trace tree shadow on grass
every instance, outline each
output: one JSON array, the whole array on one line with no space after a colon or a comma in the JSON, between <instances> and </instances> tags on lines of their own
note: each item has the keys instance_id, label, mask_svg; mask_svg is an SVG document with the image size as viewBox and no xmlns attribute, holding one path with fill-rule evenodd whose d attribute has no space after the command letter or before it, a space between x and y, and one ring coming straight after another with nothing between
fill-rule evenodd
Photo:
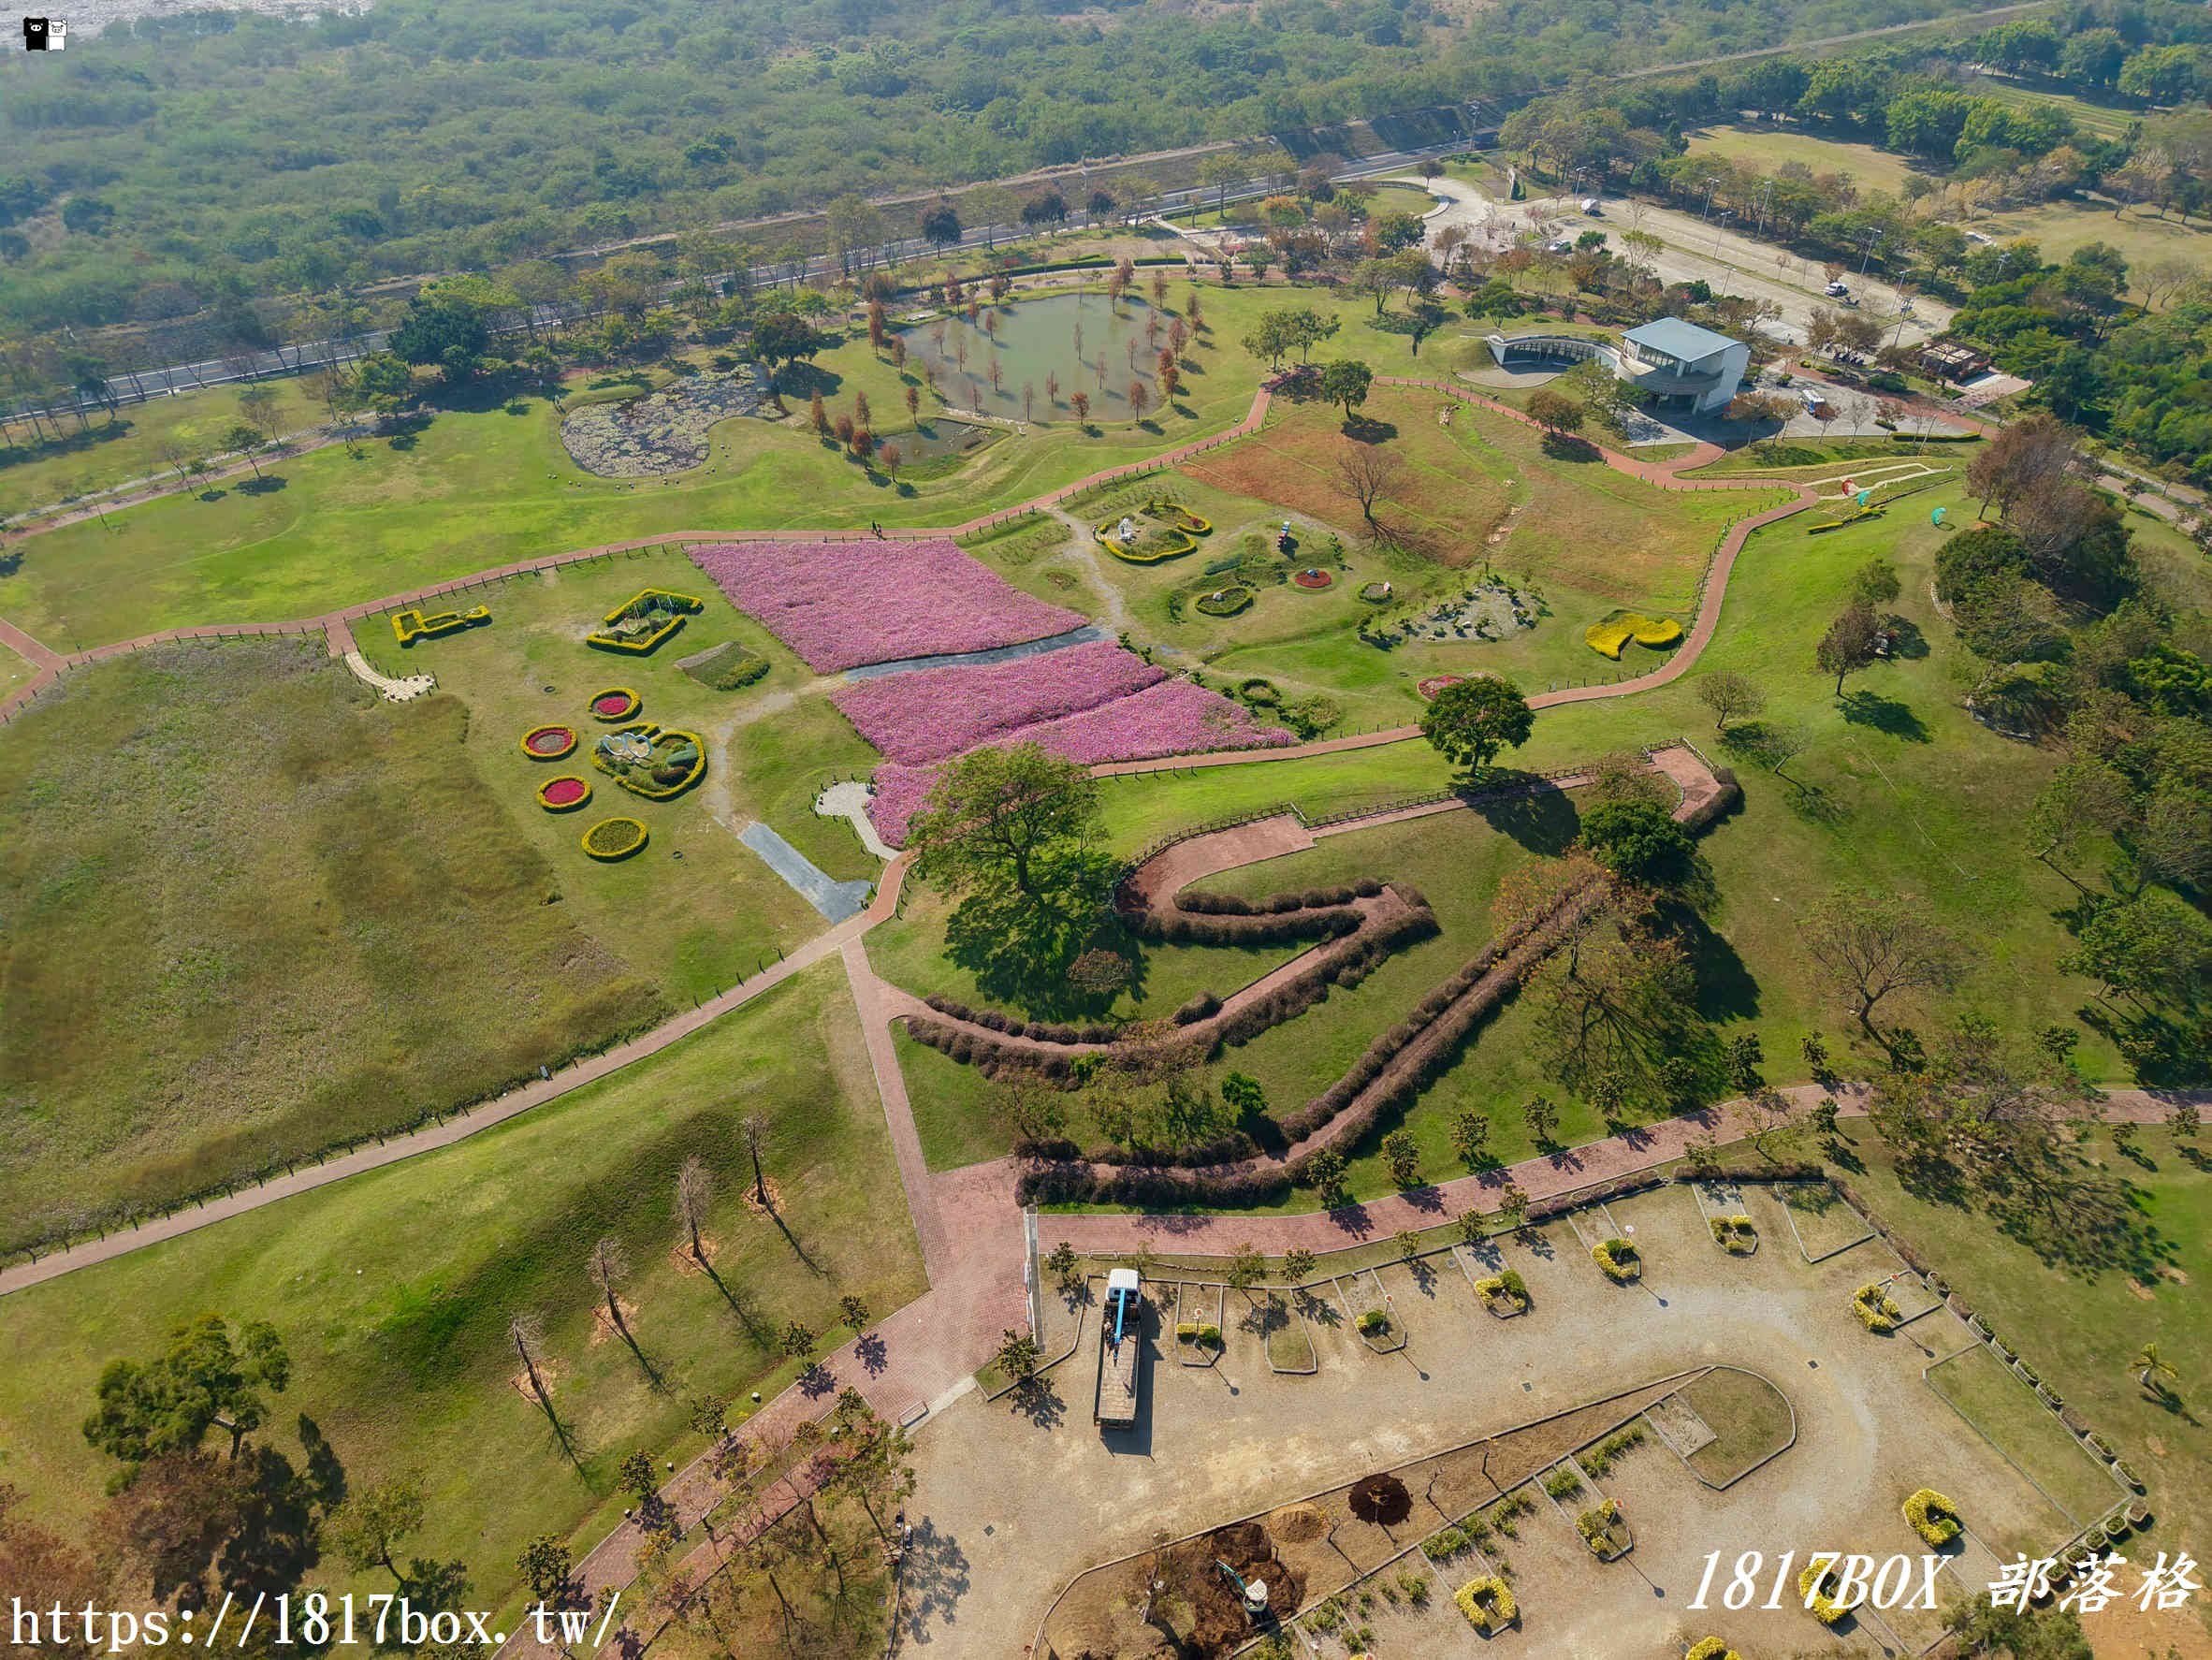
<instances>
[{"instance_id":1,"label":"tree shadow on grass","mask_svg":"<svg viewBox=\"0 0 2212 1660\"><path fill-rule=\"evenodd\" d=\"M288 488L288 480L284 475L271 473L237 483L234 487L238 493L255 496L273 494Z\"/></svg>"},{"instance_id":2,"label":"tree shadow on grass","mask_svg":"<svg viewBox=\"0 0 2212 1660\"><path fill-rule=\"evenodd\" d=\"M1886 735L1917 743L1931 743L1932 735L1927 726L1907 704L1861 689L1847 692L1839 701L1839 707L1846 723L1869 726Z\"/></svg>"},{"instance_id":3,"label":"tree shadow on grass","mask_svg":"<svg viewBox=\"0 0 2212 1660\"><path fill-rule=\"evenodd\" d=\"M1461 785L1461 794L1493 797L1471 801L1472 809L1491 827L1533 852L1547 856L1562 855L1580 833L1579 815L1568 793L1541 783L1531 775L1495 771L1478 779L1471 779Z\"/></svg>"},{"instance_id":4,"label":"tree shadow on grass","mask_svg":"<svg viewBox=\"0 0 2212 1660\"><path fill-rule=\"evenodd\" d=\"M1707 1021L1756 1018L1761 1007L1760 985L1733 944L1709 925L1703 917L1685 905L1667 905L1665 919L1668 933L1686 954L1695 981L1697 1012Z\"/></svg>"},{"instance_id":5,"label":"tree shadow on grass","mask_svg":"<svg viewBox=\"0 0 2212 1660\"><path fill-rule=\"evenodd\" d=\"M1342 423L1341 430L1345 437L1358 443L1368 444L1382 444L1398 437L1398 429L1393 423L1358 413L1348 417Z\"/></svg>"}]
</instances>

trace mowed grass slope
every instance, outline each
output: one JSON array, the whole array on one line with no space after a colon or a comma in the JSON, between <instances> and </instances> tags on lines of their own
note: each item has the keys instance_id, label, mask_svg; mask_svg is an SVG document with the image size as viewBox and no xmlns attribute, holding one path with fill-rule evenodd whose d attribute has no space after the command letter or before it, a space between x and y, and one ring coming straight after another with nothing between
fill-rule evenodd
<instances>
[{"instance_id":1,"label":"mowed grass slope","mask_svg":"<svg viewBox=\"0 0 2212 1660\"><path fill-rule=\"evenodd\" d=\"M300 619L546 553L675 530L955 524L1233 425L1244 415L1265 366L1240 344L1260 310L1308 303L1346 320L1334 349L1370 361L1379 373L1437 371L1451 342L1439 339L1417 360L1404 337L1367 327L1365 302L1285 289L1200 284L1203 324L1186 357L1182 396L1142 422L1084 428L1070 417L1041 424L951 471L928 466L895 487L803 430L807 392L793 394L788 422L737 417L715 427L706 465L668 478L609 480L579 471L559 442L560 413L543 398L471 396L468 407L439 410L420 433L367 441L357 458L339 445L265 464L272 482L254 490L227 483L211 501L185 494L30 539L19 571L0 580L0 614L57 648L82 648L170 626ZM793 385L821 389L832 412L850 410L854 390L868 390L880 437L893 437L905 417L898 379L858 336L825 353ZM1190 284L1176 281L1168 306L1186 312Z\"/></svg>"},{"instance_id":2,"label":"mowed grass slope","mask_svg":"<svg viewBox=\"0 0 2212 1660\"><path fill-rule=\"evenodd\" d=\"M569 880L520 837L467 754L468 712L451 698L380 706L317 639L165 648L82 670L0 734L7 782L0 789L0 972L7 1012L0 1044L8 1131L0 1149L0 1208L11 1241L99 1215L107 1202L165 1200L461 1102L666 1016L668 1000L583 931L558 900Z\"/></svg>"},{"instance_id":3,"label":"mowed grass slope","mask_svg":"<svg viewBox=\"0 0 2212 1660\"><path fill-rule=\"evenodd\" d=\"M7 1471L41 1521L80 1532L113 1466L77 1433L108 1361L155 1353L171 1323L209 1311L275 1324L295 1363L289 1390L273 1400L269 1440L298 1462L298 1418L313 1419L357 1488L414 1468L427 1478L427 1522L405 1553L465 1561L473 1584L468 1607L497 1608L519 1595L514 1563L524 1541L545 1532L573 1538L578 1556L620 1518L615 1466L631 1450L681 1462L702 1445L686 1428L689 1400L706 1393L772 1395L797 1369L777 1347L788 1321L837 1336L838 1295L857 1292L880 1314L906 1303L925 1286L857 1021L841 971L821 965L665 1052L448 1149L351 1179L12 1295L6 1302L13 1364L0 1377L0 1421L42 1432L10 1436ZM716 1172L710 1238L720 1284L673 1259L672 1189L677 1169L695 1154ZM596 1320L584 1256L602 1235L622 1241L634 1272L622 1291L643 1361ZM545 1368L573 1463L533 1399L514 1387L508 1319L533 1311L546 1319ZM775 1220L749 1208L738 1119L756 1107L771 1120L764 1159L780 1200ZM342 1565L325 1559L326 1589L346 1588ZM390 1590L380 1569L351 1588Z\"/></svg>"}]
</instances>

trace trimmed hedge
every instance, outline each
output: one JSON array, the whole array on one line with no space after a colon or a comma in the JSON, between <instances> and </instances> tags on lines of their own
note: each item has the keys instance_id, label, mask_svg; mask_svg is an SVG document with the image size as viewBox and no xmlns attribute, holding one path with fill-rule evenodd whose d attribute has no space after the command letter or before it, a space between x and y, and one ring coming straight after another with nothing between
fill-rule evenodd
<instances>
[{"instance_id":1,"label":"trimmed hedge","mask_svg":"<svg viewBox=\"0 0 2212 1660\"><path fill-rule=\"evenodd\" d=\"M1853 1312L1871 1333L1885 1334L1897 1329L1901 1316L1899 1307L1880 1284L1869 1284L1858 1289L1852 1298Z\"/></svg>"},{"instance_id":2,"label":"trimmed hedge","mask_svg":"<svg viewBox=\"0 0 2212 1660\"><path fill-rule=\"evenodd\" d=\"M1905 1518L1928 1545L1940 1548L1957 1538L1962 1531L1962 1524L1956 1506L1947 1497L1924 1487L1907 1497L1901 1508Z\"/></svg>"},{"instance_id":3,"label":"trimmed hedge","mask_svg":"<svg viewBox=\"0 0 2212 1660\"><path fill-rule=\"evenodd\" d=\"M1614 1238L1603 1241L1592 1249L1594 1259L1609 1279L1621 1284L1630 1283L1640 1278L1642 1268L1640 1258L1635 1247L1624 1239Z\"/></svg>"},{"instance_id":4,"label":"trimmed hedge","mask_svg":"<svg viewBox=\"0 0 2212 1660\"><path fill-rule=\"evenodd\" d=\"M1846 1610L1840 1609L1833 1598L1826 1593L1825 1587L1836 1575L1836 1564L1809 1564L1799 1574L1797 1587L1802 1604L1823 1625L1835 1625L1844 1617Z\"/></svg>"},{"instance_id":5,"label":"trimmed hedge","mask_svg":"<svg viewBox=\"0 0 2212 1660\"><path fill-rule=\"evenodd\" d=\"M1729 1649L1720 1638L1709 1636L1696 1643L1685 1653L1684 1660L1741 1660L1737 1652Z\"/></svg>"},{"instance_id":6,"label":"trimmed hedge","mask_svg":"<svg viewBox=\"0 0 2212 1660\"><path fill-rule=\"evenodd\" d=\"M1513 1624L1518 1615L1518 1607L1512 1593L1504 1580L1494 1576L1486 1576L1470 1580L1455 1593L1453 1601L1471 1624L1487 1636Z\"/></svg>"}]
</instances>

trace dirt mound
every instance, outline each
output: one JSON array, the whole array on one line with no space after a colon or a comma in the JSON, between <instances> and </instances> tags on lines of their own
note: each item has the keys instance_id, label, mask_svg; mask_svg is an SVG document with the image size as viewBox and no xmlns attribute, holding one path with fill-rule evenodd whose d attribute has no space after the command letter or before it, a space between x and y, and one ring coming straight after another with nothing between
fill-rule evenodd
<instances>
[{"instance_id":1,"label":"dirt mound","mask_svg":"<svg viewBox=\"0 0 2212 1660\"><path fill-rule=\"evenodd\" d=\"M1300 1505L1288 1507L1276 1512L1267 1520L1269 1530L1275 1538L1290 1543L1305 1542L1318 1537L1327 1531L1328 1523L1325 1516L1314 1506Z\"/></svg>"},{"instance_id":2,"label":"dirt mound","mask_svg":"<svg viewBox=\"0 0 2212 1660\"><path fill-rule=\"evenodd\" d=\"M1267 1529L1256 1522L1230 1526L1177 1548L1168 1573L1176 1597L1188 1600L1194 1614L1183 1653L1201 1660L1229 1653L1254 1635L1255 1624L1245 1613L1239 1585L1220 1569L1226 1564L1244 1584L1264 1583L1269 1612L1277 1619L1288 1617L1305 1599L1305 1579L1277 1556Z\"/></svg>"},{"instance_id":3,"label":"dirt mound","mask_svg":"<svg viewBox=\"0 0 2212 1660\"><path fill-rule=\"evenodd\" d=\"M1353 1515L1361 1520L1388 1526L1402 1522L1409 1516L1412 1507L1410 1494L1403 1481L1393 1475L1383 1473L1362 1478L1352 1487L1347 1502Z\"/></svg>"}]
</instances>

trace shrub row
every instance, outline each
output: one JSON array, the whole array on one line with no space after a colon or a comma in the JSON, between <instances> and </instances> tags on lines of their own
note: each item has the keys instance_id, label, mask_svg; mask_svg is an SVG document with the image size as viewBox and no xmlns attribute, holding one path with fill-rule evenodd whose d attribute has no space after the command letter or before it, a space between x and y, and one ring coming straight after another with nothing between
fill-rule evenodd
<instances>
[{"instance_id":1,"label":"shrub row","mask_svg":"<svg viewBox=\"0 0 2212 1660\"><path fill-rule=\"evenodd\" d=\"M1249 916L1289 913L1302 909L1313 910L1351 905L1355 896L1371 897L1380 895L1383 884L1377 879L1364 878L1352 886L1307 889L1301 893L1282 892L1261 900L1248 900L1237 896L1190 888L1176 896L1175 907L1185 911L1207 915Z\"/></svg>"},{"instance_id":2,"label":"shrub row","mask_svg":"<svg viewBox=\"0 0 2212 1660\"><path fill-rule=\"evenodd\" d=\"M924 998L928 1006L953 1020L982 1027L992 1032L1018 1038L1026 1036L1040 1042L1107 1044L1116 1041L1120 1028L1109 1024L1091 1023L1081 1027L1066 1023L1031 1022L991 1009L976 1009L957 999L933 994Z\"/></svg>"},{"instance_id":3,"label":"shrub row","mask_svg":"<svg viewBox=\"0 0 2212 1660\"><path fill-rule=\"evenodd\" d=\"M1288 1196L1293 1184L1287 1171L1242 1172L1225 1176L1131 1166L1098 1172L1081 1163L1046 1166L1023 1173L1016 1186L1018 1204L1099 1203L1141 1207L1181 1207L1245 1208L1277 1202Z\"/></svg>"},{"instance_id":4,"label":"shrub row","mask_svg":"<svg viewBox=\"0 0 2212 1660\"><path fill-rule=\"evenodd\" d=\"M1355 908L1299 910L1285 913L1252 915L1192 914L1177 911L1159 918L1148 912L1132 914L1126 919L1133 933L1166 943L1207 945L1274 945L1302 940L1347 938L1359 929L1362 916Z\"/></svg>"},{"instance_id":5,"label":"shrub row","mask_svg":"<svg viewBox=\"0 0 2212 1660\"><path fill-rule=\"evenodd\" d=\"M1179 1008L1172 1018L1177 1026L1187 1026L1211 1017L1221 1009L1221 999L1210 990L1200 994Z\"/></svg>"},{"instance_id":6,"label":"shrub row","mask_svg":"<svg viewBox=\"0 0 2212 1660\"><path fill-rule=\"evenodd\" d=\"M1673 1182L1683 1183L1708 1180L1733 1185L1760 1184L1823 1179L1826 1172L1818 1162L1789 1162L1745 1167L1717 1165L1704 1170L1689 1167L1677 1167L1672 1175Z\"/></svg>"}]
</instances>

